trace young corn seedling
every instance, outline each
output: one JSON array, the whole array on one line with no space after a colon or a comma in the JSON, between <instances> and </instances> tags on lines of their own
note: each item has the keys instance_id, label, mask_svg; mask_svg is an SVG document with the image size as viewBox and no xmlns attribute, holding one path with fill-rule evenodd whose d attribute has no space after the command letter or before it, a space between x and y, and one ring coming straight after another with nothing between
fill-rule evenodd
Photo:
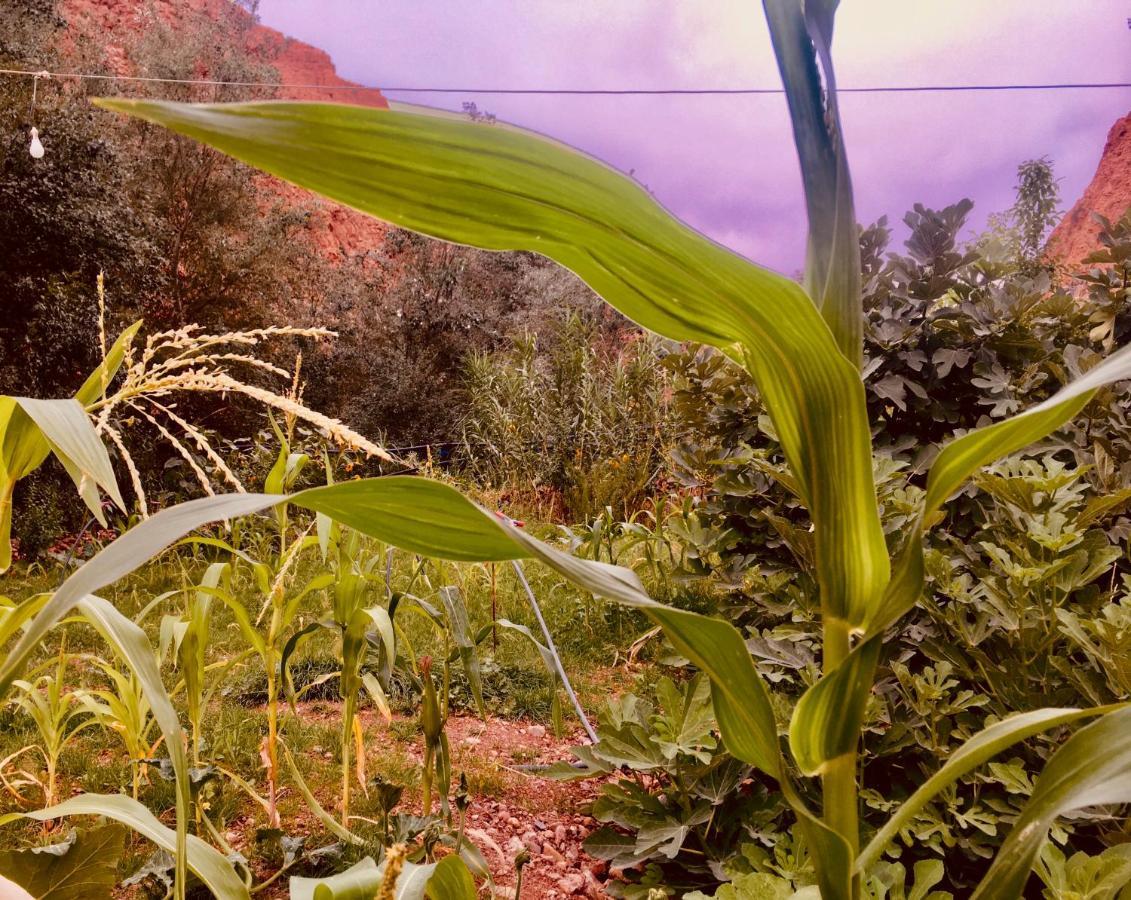
<instances>
[{"instance_id":1,"label":"young corn seedling","mask_svg":"<svg viewBox=\"0 0 1131 900\"><path fill-rule=\"evenodd\" d=\"M450 682L450 670L445 663L443 675L443 701L438 698L432 675L432 657L426 656L420 659L420 673L423 693L419 718L419 722L424 741L424 757L422 771L422 806L425 819L431 815L434 783L438 789L444 814L448 815L448 796L451 780L450 748L444 728L447 720Z\"/></svg>"},{"instance_id":2,"label":"young corn seedling","mask_svg":"<svg viewBox=\"0 0 1131 900\"><path fill-rule=\"evenodd\" d=\"M141 780L145 773L146 761L154 756L160 739L154 737L157 725L144 689L136 674L123 672L117 666L96 658L93 662L111 685L106 689L80 689L75 692L82 708L91 714L96 722L116 735L122 743L130 760L132 769L132 798L137 801Z\"/></svg>"},{"instance_id":3,"label":"young corn seedling","mask_svg":"<svg viewBox=\"0 0 1131 900\"><path fill-rule=\"evenodd\" d=\"M39 738L38 748L43 756L46 769L46 779L43 785L45 806L50 807L56 803L58 787L58 764L61 755L76 737L85 730L98 724L98 720L84 701L82 692L68 689L66 685L67 666L74 659L66 652L64 643L60 648L53 672L46 672L30 681L21 679L12 684L18 690L11 702L14 707L28 716L34 724ZM52 821L44 820L44 832L49 830Z\"/></svg>"}]
</instances>

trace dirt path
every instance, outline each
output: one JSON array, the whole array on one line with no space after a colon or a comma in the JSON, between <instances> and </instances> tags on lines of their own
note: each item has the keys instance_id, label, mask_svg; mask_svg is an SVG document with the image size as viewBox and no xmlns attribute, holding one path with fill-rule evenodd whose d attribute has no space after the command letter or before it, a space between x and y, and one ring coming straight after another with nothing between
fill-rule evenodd
<instances>
[{"instance_id":1,"label":"dirt path","mask_svg":"<svg viewBox=\"0 0 1131 900\"><path fill-rule=\"evenodd\" d=\"M531 856L523 874L522 900L530 898L607 897L604 885L609 876L605 862L588 857L581 844L598 823L584 813L599 788L599 782L558 782L531 772L531 768L573 758L568 748L584 739L583 731L557 738L542 724L489 717L486 721L470 716L451 716L446 727L452 750L453 781L467 771L473 795L465 830L487 859L497 890L496 896L514 899L514 856L525 847ZM369 754L369 775L381 774L382 754L400 754L402 759L421 761L419 740L404 719L395 719L392 729L371 710L361 711ZM299 716L305 721L337 721L338 711L335 705L315 702L300 705ZM419 797L407 790L399 811L419 812ZM319 798L329 806L330 798Z\"/></svg>"}]
</instances>

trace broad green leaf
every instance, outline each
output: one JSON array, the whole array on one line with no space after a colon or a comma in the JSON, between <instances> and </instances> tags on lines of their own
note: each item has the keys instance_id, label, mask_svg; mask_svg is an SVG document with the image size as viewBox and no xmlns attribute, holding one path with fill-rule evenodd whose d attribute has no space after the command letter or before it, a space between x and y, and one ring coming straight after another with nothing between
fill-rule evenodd
<instances>
[{"instance_id":1,"label":"broad green leaf","mask_svg":"<svg viewBox=\"0 0 1131 900\"><path fill-rule=\"evenodd\" d=\"M972 896L973 900L1013 900L1020 897L1050 827L1059 816L1086 807L1131 802L1131 707L1125 707L1108 714L1078 731L1062 745L1045 766L1028 800L986 874Z\"/></svg>"},{"instance_id":2,"label":"broad green leaf","mask_svg":"<svg viewBox=\"0 0 1131 900\"><path fill-rule=\"evenodd\" d=\"M914 818L917 813L933 798L959 779L1015 744L1037 734L1087 718L1098 716L1112 711L1115 707L1102 707L1092 709L1048 708L1017 714L989 726L964 743L935 774L922 783L916 791L898 808L861 853L856 866L859 872L865 872L880 859L885 849Z\"/></svg>"},{"instance_id":3,"label":"broad green leaf","mask_svg":"<svg viewBox=\"0 0 1131 900\"><path fill-rule=\"evenodd\" d=\"M526 556L538 559L595 595L640 608L664 628L675 647L711 678L713 703L724 741L733 755L778 778L782 769L775 719L766 686L756 670L740 633L726 621L668 607L650 599L631 570L576 558L548 546L476 506L452 488L423 478L400 476L348 482L293 494L289 502L334 516L359 531L405 549L417 550L425 534L443 534L447 542L432 551L440 558L510 559ZM30 623L0 667L0 690L4 690L20 672L28 656L50 628L84 596L119 579L191 531L207 523L259 511L287 499L272 495L232 494L198 499L166 509L130 530L73 573ZM411 523L403 536L395 525L405 522Z\"/></svg>"},{"instance_id":4,"label":"broad green leaf","mask_svg":"<svg viewBox=\"0 0 1131 900\"><path fill-rule=\"evenodd\" d=\"M11 563L10 535L11 531L11 501L16 482L25 477L41 465L50 453L50 446L37 426L13 397L0 396L0 573L5 572ZM141 324L139 320L119 336L98 368L94 371L76 394L75 399L83 406L93 403L101 393L102 385L112 380L122 363L127 349Z\"/></svg>"},{"instance_id":5,"label":"broad green leaf","mask_svg":"<svg viewBox=\"0 0 1131 900\"><path fill-rule=\"evenodd\" d=\"M426 897L436 900L475 900L477 893L469 870L464 862L456 856L447 856L437 863L421 864L405 863L396 883L394 900L422 900ZM370 900L377 895L383 880L385 865L378 866L369 856L346 871L323 879L291 877L290 882L290 900Z\"/></svg>"},{"instance_id":6,"label":"broad green leaf","mask_svg":"<svg viewBox=\"0 0 1131 900\"><path fill-rule=\"evenodd\" d=\"M68 840L60 844L30 849L0 851L0 873L21 887L36 900L89 900L93 897L110 897L117 882L117 866L124 852L126 831L121 825L114 823L74 832ZM0 881L0 896L7 897L3 890Z\"/></svg>"},{"instance_id":7,"label":"broad green leaf","mask_svg":"<svg viewBox=\"0 0 1131 900\"><path fill-rule=\"evenodd\" d=\"M858 366L862 363L863 322L859 246L851 183L837 104L835 76L831 56L833 23L837 0L763 0L775 54L785 90L806 198L809 228L806 264L806 287L822 313L844 355Z\"/></svg>"},{"instance_id":8,"label":"broad green leaf","mask_svg":"<svg viewBox=\"0 0 1131 900\"><path fill-rule=\"evenodd\" d=\"M0 396L0 572L6 571L11 566L11 525L13 493L17 482L40 466L50 453L50 447L35 424L13 397Z\"/></svg>"},{"instance_id":9,"label":"broad green leaf","mask_svg":"<svg viewBox=\"0 0 1131 900\"><path fill-rule=\"evenodd\" d=\"M426 895L433 900L474 900L477 896L475 885L467 865L458 856L450 855L440 860L427 880L425 891ZM407 871L398 880L397 897L406 900L414 900L410 894L401 894L401 882L406 879ZM406 882L406 892L410 885Z\"/></svg>"},{"instance_id":10,"label":"broad green leaf","mask_svg":"<svg viewBox=\"0 0 1131 900\"><path fill-rule=\"evenodd\" d=\"M24 412L32 419L75 483L80 495L100 523L105 524L98 488L102 488L120 509L125 510L125 503L119 491L107 450L82 406L77 400L41 400L17 397L16 401Z\"/></svg>"},{"instance_id":11,"label":"broad green leaf","mask_svg":"<svg viewBox=\"0 0 1131 900\"><path fill-rule=\"evenodd\" d=\"M372 537L427 557L463 561L509 560L521 555L496 520L484 522L484 513L453 488L445 484L412 476L389 476L381 478L351 481L302 491L291 498L295 504L319 512Z\"/></svg>"},{"instance_id":12,"label":"broad green leaf","mask_svg":"<svg viewBox=\"0 0 1131 900\"><path fill-rule=\"evenodd\" d=\"M855 625L861 625L879 599L890 572L873 486L869 423L857 365L845 357L819 310L793 281L747 262L674 219L639 185L593 159L545 138L504 125L484 127L459 116L403 107L387 110L313 103L194 105L103 99L100 105L161 124L292 182L390 222L434 237L493 250L523 250L540 253L573 270L611 304L644 327L671 338L712 344L738 360L753 374L815 523L816 558L825 612Z\"/></svg>"},{"instance_id":13,"label":"broad green leaf","mask_svg":"<svg viewBox=\"0 0 1131 900\"><path fill-rule=\"evenodd\" d=\"M17 819L22 816L42 821L78 815L103 816L126 825L169 853L176 853L177 842L174 832L161 823L145 806L126 795L81 794L48 808L28 813L13 813L0 818L0 824ZM187 866L216 896L236 900L248 900L250 894L229 861L213 847L194 835L189 835L187 845Z\"/></svg>"}]
</instances>

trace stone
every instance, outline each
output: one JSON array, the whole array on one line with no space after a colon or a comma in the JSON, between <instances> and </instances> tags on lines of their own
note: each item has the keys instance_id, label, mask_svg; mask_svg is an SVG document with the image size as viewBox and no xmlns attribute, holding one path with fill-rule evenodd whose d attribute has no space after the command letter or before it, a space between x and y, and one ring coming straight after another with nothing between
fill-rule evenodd
<instances>
[{"instance_id":1,"label":"stone","mask_svg":"<svg viewBox=\"0 0 1131 900\"><path fill-rule=\"evenodd\" d=\"M531 726L527 729L527 734L532 737L540 739L546 736L546 729L544 726L536 724Z\"/></svg>"},{"instance_id":2,"label":"stone","mask_svg":"<svg viewBox=\"0 0 1131 900\"><path fill-rule=\"evenodd\" d=\"M557 883L558 889L569 895L580 893L586 886L585 878L581 873L574 872L563 876Z\"/></svg>"}]
</instances>

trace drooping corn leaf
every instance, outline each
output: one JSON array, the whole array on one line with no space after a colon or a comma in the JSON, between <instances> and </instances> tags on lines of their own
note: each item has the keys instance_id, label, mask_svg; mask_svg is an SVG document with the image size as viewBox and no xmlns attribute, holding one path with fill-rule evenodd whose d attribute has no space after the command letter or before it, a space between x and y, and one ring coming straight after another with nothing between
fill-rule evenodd
<instances>
[{"instance_id":1,"label":"drooping corn leaf","mask_svg":"<svg viewBox=\"0 0 1131 900\"><path fill-rule=\"evenodd\" d=\"M166 509L125 533L72 574L32 620L0 666L0 689L5 689L21 670L27 657L49 629L83 597L129 573L175 541L208 522L253 513L284 501L329 514L362 533L412 551L421 545L421 534L443 535L445 544L434 547L433 554L442 559L497 561L525 557L537 558L576 584L599 596L639 608L664 628L678 651L689 658L712 679L712 696L723 739L733 755L778 778L782 770L776 726L767 688L755 669L740 633L726 621L668 607L650 599L631 570L579 559L551 548L472 503L451 487L422 477L395 476L342 483L303 491L288 498L280 495L235 494L201 498ZM398 529L399 523L407 523L403 535Z\"/></svg>"},{"instance_id":2,"label":"drooping corn leaf","mask_svg":"<svg viewBox=\"0 0 1131 900\"><path fill-rule=\"evenodd\" d=\"M455 643L470 690L480 716L485 719L487 714L483 694L482 676L477 647L471 627L466 605L458 588L453 586L445 586L440 589L439 596L444 607L452 639Z\"/></svg>"},{"instance_id":3,"label":"drooping corn leaf","mask_svg":"<svg viewBox=\"0 0 1131 900\"><path fill-rule=\"evenodd\" d=\"M45 400L17 397L16 401L20 407L34 422L75 483L79 494L101 524L105 525L98 488L103 488L120 510L126 508L118 487L106 448L81 404L76 399L58 400Z\"/></svg>"},{"instance_id":4,"label":"drooping corn leaf","mask_svg":"<svg viewBox=\"0 0 1131 900\"><path fill-rule=\"evenodd\" d=\"M522 555L509 539L497 520L484 524L482 511L452 488L439 482L408 476L390 476L382 478L355 481L306 490L294 495L292 502L323 514L370 536L423 556L461 561L504 560L517 558Z\"/></svg>"},{"instance_id":5,"label":"drooping corn leaf","mask_svg":"<svg viewBox=\"0 0 1131 900\"><path fill-rule=\"evenodd\" d=\"M983 879L972 895L972 900L1014 900L1021 897L1032 868L1050 827L1058 817L1072 811L1092 806L1131 802L1131 706L1108 714L1078 731L1061 746L1044 767L1026 804Z\"/></svg>"},{"instance_id":6,"label":"drooping corn leaf","mask_svg":"<svg viewBox=\"0 0 1131 900\"><path fill-rule=\"evenodd\" d=\"M840 121L831 51L833 23L838 0L809 0L801 5L795 0L764 0L765 12L788 103L805 194L809 226L806 265L806 285L846 357L859 366L862 360L863 326L859 244L850 175Z\"/></svg>"},{"instance_id":7,"label":"drooping corn leaf","mask_svg":"<svg viewBox=\"0 0 1131 900\"><path fill-rule=\"evenodd\" d=\"M879 860L885 849L914 818L916 814L935 796L962 777L1017 743L1037 734L1087 718L1092 718L1114 711L1115 707L1102 707L1093 709L1047 708L1018 714L992 724L971 738L955 751L938 771L919 786L916 790L894 813L862 852L857 862L857 870L863 873Z\"/></svg>"},{"instance_id":8,"label":"drooping corn leaf","mask_svg":"<svg viewBox=\"0 0 1131 900\"><path fill-rule=\"evenodd\" d=\"M504 619L499 619L496 623L499 627L517 632L527 638L539 654L551 680L553 690L557 689L561 680L558 671L558 663L554 654L546 645L541 642L527 626Z\"/></svg>"},{"instance_id":9,"label":"drooping corn leaf","mask_svg":"<svg viewBox=\"0 0 1131 900\"><path fill-rule=\"evenodd\" d=\"M173 831L165 826L143 805L125 794L79 794L49 808L27 813L12 813L0 818L0 824L17 819L21 816L41 821L80 815L104 816L127 826L170 853L176 854L177 840ZM187 866L216 896L236 900L250 900L248 890L228 860L213 847L194 835L188 835L186 856Z\"/></svg>"},{"instance_id":10,"label":"drooping corn leaf","mask_svg":"<svg viewBox=\"0 0 1131 900\"><path fill-rule=\"evenodd\" d=\"M51 447L35 423L13 397L0 396L0 574L11 566L11 502L16 483L39 467L51 452ZM98 397L104 384L108 384L115 376L136 333L141 324L140 320L120 334L102 362L89 377L73 398L84 406L94 402Z\"/></svg>"},{"instance_id":11,"label":"drooping corn leaf","mask_svg":"<svg viewBox=\"0 0 1131 900\"><path fill-rule=\"evenodd\" d=\"M826 614L860 626L879 600L890 572L873 486L869 429L859 368L844 355L817 308L794 282L754 265L710 241L670 216L636 183L595 160L545 138L504 125L482 126L457 116L404 107L389 110L311 103L192 105L106 99L101 106L159 123L276 175L382 219L431 236L488 249L526 250L543 254L576 272L610 303L643 326L673 339L699 341L719 347L746 366L756 381L815 523L816 560Z\"/></svg>"},{"instance_id":12,"label":"drooping corn leaf","mask_svg":"<svg viewBox=\"0 0 1131 900\"><path fill-rule=\"evenodd\" d=\"M341 523L394 546L415 550L425 534L433 545L432 555L442 559L496 561L525 557L534 557L593 594L640 608L663 627L676 647L712 678L712 696L724 741L735 756L778 778L782 770L775 722L767 689L755 668L740 633L726 621L667 607L649 597L632 570L566 555L473 504L449 485L413 476L390 476L376 479L351 481L303 491L290 497L293 504L330 515Z\"/></svg>"}]
</instances>

